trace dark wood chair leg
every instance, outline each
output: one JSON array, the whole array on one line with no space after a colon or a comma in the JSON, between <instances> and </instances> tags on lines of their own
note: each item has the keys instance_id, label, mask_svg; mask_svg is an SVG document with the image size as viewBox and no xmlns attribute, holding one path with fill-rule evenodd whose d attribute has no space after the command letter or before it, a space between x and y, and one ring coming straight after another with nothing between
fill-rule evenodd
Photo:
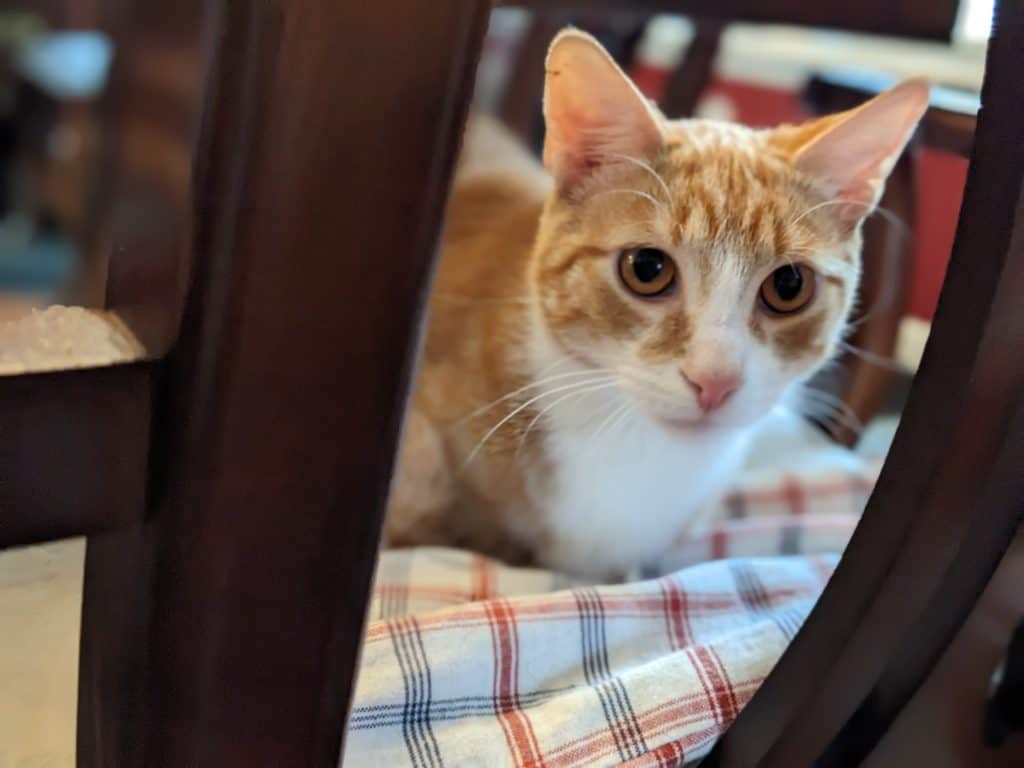
<instances>
[{"instance_id":1,"label":"dark wood chair leg","mask_svg":"<svg viewBox=\"0 0 1024 768\"><path fill-rule=\"evenodd\" d=\"M705 766L855 766L864 760L926 677L974 605L1020 524L1024 481L1024 373L1019 354L1024 325L1020 309L1024 286L1024 151L1019 138L1024 129L1024 82L1018 76L1024 32L1024 5L1000 3L989 49L977 132L955 244L929 341L889 456L862 519L822 597L768 679L706 761Z\"/></svg>"},{"instance_id":2,"label":"dark wood chair leg","mask_svg":"<svg viewBox=\"0 0 1024 768\"><path fill-rule=\"evenodd\" d=\"M384 504L447 192L490 4L460 0L405 0L367 8L318 0L289 0L276 3L222 3L218 50L209 82L196 185L195 257L180 339L162 371L150 486L151 527L93 543L89 551L85 601L97 619L86 618L79 723L82 766L336 766L350 702ZM152 595L152 622L133 610L136 594ZM142 699L148 706L127 722L125 708Z\"/></svg>"},{"instance_id":3,"label":"dark wood chair leg","mask_svg":"<svg viewBox=\"0 0 1024 768\"><path fill-rule=\"evenodd\" d=\"M687 117L694 114L700 98L710 81L715 60L726 24L723 20L702 18L695 21L695 35L688 48L681 64L676 68L668 82L662 108L666 115L672 118Z\"/></svg>"},{"instance_id":4,"label":"dark wood chair leg","mask_svg":"<svg viewBox=\"0 0 1024 768\"><path fill-rule=\"evenodd\" d=\"M148 657L150 637L152 527L142 523L129 528L92 536L87 539L79 659L77 746L77 765L83 768L99 768L147 765L146 742L148 722Z\"/></svg>"}]
</instances>

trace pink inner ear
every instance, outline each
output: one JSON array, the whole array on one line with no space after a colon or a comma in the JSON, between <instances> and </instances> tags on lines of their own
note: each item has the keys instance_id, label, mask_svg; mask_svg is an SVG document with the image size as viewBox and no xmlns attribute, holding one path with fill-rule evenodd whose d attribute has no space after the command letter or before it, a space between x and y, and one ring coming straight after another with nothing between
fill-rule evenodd
<instances>
[{"instance_id":1,"label":"pink inner ear","mask_svg":"<svg viewBox=\"0 0 1024 768\"><path fill-rule=\"evenodd\" d=\"M594 39L572 32L556 39L549 54L544 103L547 128L543 160L563 189L571 188L615 154L643 158L661 143L661 129L651 108L621 70Z\"/></svg>"},{"instance_id":2,"label":"pink inner ear","mask_svg":"<svg viewBox=\"0 0 1024 768\"><path fill-rule=\"evenodd\" d=\"M798 154L795 164L804 172L820 181L827 193L835 198L849 200L850 206L837 207L844 218L854 218L867 215L878 201L885 180L913 132L928 104L928 87L923 82L910 81L880 95L852 113L845 119L820 136Z\"/></svg>"}]
</instances>

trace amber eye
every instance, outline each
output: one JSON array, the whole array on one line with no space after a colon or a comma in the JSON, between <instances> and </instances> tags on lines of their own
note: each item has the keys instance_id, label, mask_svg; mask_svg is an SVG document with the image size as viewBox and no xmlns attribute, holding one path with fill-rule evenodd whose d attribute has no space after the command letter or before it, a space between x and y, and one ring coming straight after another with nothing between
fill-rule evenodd
<instances>
[{"instance_id":1,"label":"amber eye","mask_svg":"<svg viewBox=\"0 0 1024 768\"><path fill-rule=\"evenodd\" d=\"M619 271L621 279L630 290L642 297L654 297L665 293L673 284L676 272L674 261L662 251L654 248L640 248L623 252L619 260Z\"/></svg>"},{"instance_id":2,"label":"amber eye","mask_svg":"<svg viewBox=\"0 0 1024 768\"><path fill-rule=\"evenodd\" d=\"M763 305L770 313L778 315L794 314L804 309L813 297L815 289L815 272L808 267L801 265L788 265L777 269L761 284L760 298Z\"/></svg>"}]
</instances>

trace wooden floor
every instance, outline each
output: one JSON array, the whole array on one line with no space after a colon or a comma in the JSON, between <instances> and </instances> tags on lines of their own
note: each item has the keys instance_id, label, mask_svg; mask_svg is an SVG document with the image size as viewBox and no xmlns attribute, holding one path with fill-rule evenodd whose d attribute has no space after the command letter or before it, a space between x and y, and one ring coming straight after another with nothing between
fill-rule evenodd
<instances>
[{"instance_id":1,"label":"wooden floor","mask_svg":"<svg viewBox=\"0 0 1024 768\"><path fill-rule=\"evenodd\" d=\"M74 763L77 664L84 540L78 539L0 553L0 682L0 767L35 766L49 768L70 768Z\"/></svg>"}]
</instances>

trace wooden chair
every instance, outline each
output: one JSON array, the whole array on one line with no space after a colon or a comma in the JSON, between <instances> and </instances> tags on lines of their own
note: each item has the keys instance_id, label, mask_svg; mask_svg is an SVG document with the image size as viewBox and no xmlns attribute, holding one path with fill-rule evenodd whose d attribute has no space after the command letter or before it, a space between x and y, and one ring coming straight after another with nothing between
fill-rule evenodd
<instances>
[{"instance_id":1,"label":"wooden chair","mask_svg":"<svg viewBox=\"0 0 1024 768\"><path fill-rule=\"evenodd\" d=\"M0 376L0 547L88 534L78 717L78 762L84 766L334 766L341 748L389 480L443 208L490 6L469 0L405 0L366 8L314 0L191 5L204 42L203 109L187 220L167 197L154 195L110 228L110 272L125 276L108 293L107 320L122 319L146 345L145 359L105 367ZM1004 1L993 41L960 228L934 328L895 443L859 529L819 603L771 676L704 764L710 766L856 765L870 753L930 670L983 589L1019 522L1024 482L1024 371L1015 354L1024 333L1024 205L1024 82L1018 76L1024 39L1024 5ZM916 4L871 0L844 10L852 27L877 28ZM825 3L759 3L804 24L825 22ZM119 244L154 242L154 232L168 232L181 247L152 255ZM726 16L738 2L694 0L687 9ZM120 228L149 222L139 239L124 239ZM139 94L130 87L117 100L127 111ZM122 42L137 33L126 20ZM645 8L682 6L650 1Z\"/></svg>"}]
</instances>

